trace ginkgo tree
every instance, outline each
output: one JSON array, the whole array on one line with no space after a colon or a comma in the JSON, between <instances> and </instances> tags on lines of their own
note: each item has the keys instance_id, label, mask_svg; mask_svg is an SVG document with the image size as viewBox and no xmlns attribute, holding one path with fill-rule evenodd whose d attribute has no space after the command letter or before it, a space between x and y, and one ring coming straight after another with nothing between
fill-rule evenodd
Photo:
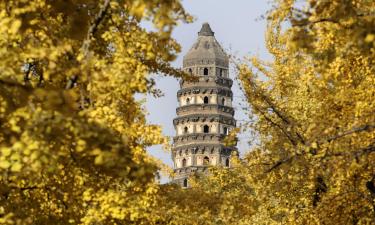
<instances>
[{"instance_id":1,"label":"ginkgo tree","mask_svg":"<svg viewBox=\"0 0 375 225\"><path fill-rule=\"evenodd\" d=\"M253 185L258 201L263 202L259 208L258 218L267 219L276 223L299 224L367 224L374 223L375 207L375 153L375 44L374 39L375 5L373 1L361 0L347 1L343 0L323 1L310 0L304 1L281 0L276 2L276 7L268 16L267 46L274 59L270 64L255 58L250 59L250 67L247 63L238 65L242 85L251 107L259 120L252 126L259 134L262 144L248 156L248 166L252 166L254 176L261 176L261 179L256 179Z\"/></svg>"},{"instance_id":2,"label":"ginkgo tree","mask_svg":"<svg viewBox=\"0 0 375 225\"><path fill-rule=\"evenodd\" d=\"M267 15L266 46L274 58L269 62L254 58L236 63L243 90L256 120L250 125L259 137L259 144L241 160L233 156L232 169L212 168L208 176L191 177L192 189L182 189L173 185L157 185L154 181L158 165L144 150L148 146L167 142L158 127L147 123L141 105L133 96L138 93L159 93L148 73L159 73L191 79L169 65L181 48L170 36L177 22L192 20L178 1L62 0L13 0L0 1L0 223L5 224L370 224L375 223L375 72L375 2L366 0L304 0L274 0L275 6ZM141 27L142 21L150 21L155 26L155 31L148 31ZM234 143L235 135L230 134L227 144Z\"/></svg>"},{"instance_id":3,"label":"ginkgo tree","mask_svg":"<svg viewBox=\"0 0 375 225\"><path fill-rule=\"evenodd\" d=\"M173 195L172 186L165 187L170 196L169 201L173 202L175 214L185 218L188 224L375 224L375 218L375 25L375 2L366 0L332 0L328 1L318 0L274 0L274 7L267 15L268 24L266 36L266 45L273 58L269 61L264 61L254 56L236 63L240 81L255 120L250 126L257 134L260 143L250 151L241 162L233 165L233 169L213 168L209 176L198 179L191 189L182 191L178 198ZM194 205L201 206L197 210Z\"/></svg>"},{"instance_id":4,"label":"ginkgo tree","mask_svg":"<svg viewBox=\"0 0 375 225\"><path fill-rule=\"evenodd\" d=\"M153 181L158 165L145 151L146 146L165 143L166 139L162 136L160 127L147 124L141 104L133 97L137 93L158 93L149 74L158 73L179 77L185 75L169 65L181 48L171 37L171 32L178 22L187 22L192 19L184 10L178 0L167 1L93 0L14 0L0 2L0 177L0 224L131 224L151 224L154 218L149 215L151 207L156 204L155 197L159 186ZM142 21L149 21L155 28L152 32L142 27Z\"/></svg>"}]
</instances>

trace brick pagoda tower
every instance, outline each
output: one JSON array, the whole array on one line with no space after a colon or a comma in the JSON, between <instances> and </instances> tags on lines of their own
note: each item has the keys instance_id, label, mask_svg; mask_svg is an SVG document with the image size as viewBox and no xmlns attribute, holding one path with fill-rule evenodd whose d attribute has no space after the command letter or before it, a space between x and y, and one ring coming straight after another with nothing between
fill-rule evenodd
<instances>
[{"instance_id":1,"label":"brick pagoda tower","mask_svg":"<svg viewBox=\"0 0 375 225\"><path fill-rule=\"evenodd\" d=\"M188 178L191 174L198 172L205 172L208 166L215 166L219 165L230 167L230 157L232 152L238 150L234 147L225 147L222 142L226 135L236 126L236 122L234 118L234 110L232 106L233 94L231 90L233 82L229 77L229 62L228 57L215 38L214 33L211 29L209 23L204 23L201 29L198 33L198 39L183 59L183 70L198 77L199 81L190 82L184 81L180 81L180 89L177 94L179 106L176 110L177 116L173 121L176 130L176 134L172 150L172 158L174 162L174 166L175 176L174 181L184 187L189 187Z\"/></svg>"}]
</instances>

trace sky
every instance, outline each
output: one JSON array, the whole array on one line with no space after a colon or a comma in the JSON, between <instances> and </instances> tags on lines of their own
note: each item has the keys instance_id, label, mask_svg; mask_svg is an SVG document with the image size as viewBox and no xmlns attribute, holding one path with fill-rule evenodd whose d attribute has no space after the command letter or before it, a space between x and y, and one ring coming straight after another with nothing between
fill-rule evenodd
<instances>
[{"instance_id":1,"label":"sky","mask_svg":"<svg viewBox=\"0 0 375 225\"><path fill-rule=\"evenodd\" d=\"M173 37L182 45L182 51L172 65L181 69L183 56L186 54L198 37L197 33L200 29L203 23L208 22L215 33L215 37L227 53L234 55L238 58L246 56L257 56L263 59L268 59L269 55L266 50L264 40L266 25L266 20L261 18L272 6L265 0L183 0L182 2L186 11L195 17L194 22L189 24L180 23L173 32ZM179 88L178 80L174 78L162 76L156 76L157 83L157 87L163 91L165 97L157 98L148 95L145 107L148 113L147 118L149 123L161 125L163 129L163 134L170 137L175 136L175 131L173 125L173 120L176 116L177 98L177 92ZM243 94L239 89L237 82L235 81L232 89L234 97L235 117L238 126L244 121L249 120L243 109ZM173 165L170 152L163 150L161 146L154 146L147 149L150 154L160 159L169 166ZM244 133L239 136L240 141L237 146L240 152L240 157L244 153L249 150L248 138L248 134ZM230 76L234 81L236 74L232 69ZM163 183L169 180L164 177L161 182Z\"/></svg>"}]
</instances>

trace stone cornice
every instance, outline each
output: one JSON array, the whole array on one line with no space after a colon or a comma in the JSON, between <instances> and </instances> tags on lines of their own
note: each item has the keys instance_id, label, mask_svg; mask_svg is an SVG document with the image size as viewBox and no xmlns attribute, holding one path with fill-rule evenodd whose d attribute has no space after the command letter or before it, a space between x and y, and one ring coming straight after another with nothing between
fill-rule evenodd
<instances>
[{"instance_id":1,"label":"stone cornice","mask_svg":"<svg viewBox=\"0 0 375 225\"><path fill-rule=\"evenodd\" d=\"M173 121L173 123L175 126L181 123L183 124L187 122L217 122L229 125L236 126L236 121L233 117L216 114L192 114L193 115L188 115L180 117L175 118Z\"/></svg>"},{"instance_id":2,"label":"stone cornice","mask_svg":"<svg viewBox=\"0 0 375 225\"><path fill-rule=\"evenodd\" d=\"M172 153L175 154L176 152L183 151L183 153L192 154L206 154L204 153L211 154L216 154L218 153L227 155L231 153L233 151L237 151L236 147L230 147L223 145L225 144L217 143L214 144L210 143L194 143L192 144L180 146L172 147Z\"/></svg>"},{"instance_id":3,"label":"stone cornice","mask_svg":"<svg viewBox=\"0 0 375 225\"><path fill-rule=\"evenodd\" d=\"M203 143L197 144L199 143L195 143L193 144L175 147L172 148L172 153L173 157L180 152L183 154L193 155L194 154L219 154L229 156L233 151L237 151L238 150L234 147L229 147L225 146L222 144L215 144Z\"/></svg>"},{"instance_id":4,"label":"stone cornice","mask_svg":"<svg viewBox=\"0 0 375 225\"><path fill-rule=\"evenodd\" d=\"M232 116L234 115L234 109L231 107L222 105L214 104L188 104L190 105L181 106L176 109L177 116L178 114L185 112L189 112L189 111L194 113L198 112L202 110L209 110L213 112L211 113L217 113L221 112L226 113Z\"/></svg>"},{"instance_id":5,"label":"stone cornice","mask_svg":"<svg viewBox=\"0 0 375 225\"><path fill-rule=\"evenodd\" d=\"M180 142L197 141L197 142L202 141L207 141L205 140L214 141L222 141L225 137L225 135L224 134L214 133L188 133L190 134L185 134L177 136L174 137L173 140L175 143Z\"/></svg>"},{"instance_id":6,"label":"stone cornice","mask_svg":"<svg viewBox=\"0 0 375 225\"><path fill-rule=\"evenodd\" d=\"M177 92L177 96L179 97L186 94L218 94L222 96L232 97L233 95L232 90L226 87L215 86L211 87L197 86L192 86L194 87L189 87L181 89Z\"/></svg>"}]
</instances>

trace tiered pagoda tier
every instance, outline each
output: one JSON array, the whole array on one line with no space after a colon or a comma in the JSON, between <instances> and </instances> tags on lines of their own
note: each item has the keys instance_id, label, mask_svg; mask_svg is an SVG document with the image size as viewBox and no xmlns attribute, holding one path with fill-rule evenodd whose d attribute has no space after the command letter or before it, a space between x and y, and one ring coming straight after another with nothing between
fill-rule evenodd
<instances>
[{"instance_id":1,"label":"tiered pagoda tier","mask_svg":"<svg viewBox=\"0 0 375 225\"><path fill-rule=\"evenodd\" d=\"M236 125L234 117L234 110L232 106L233 94L231 90L233 82L229 77L229 61L228 57L216 39L208 23L204 23L198 34L198 39L183 59L183 70L199 78L195 82L180 81L180 89L177 94L179 106L176 110L177 116L173 121L176 133L172 150L172 158L174 162L174 168L175 174L174 181L184 187L189 187L188 177L194 173L199 172L205 172L208 166L216 166L221 165L226 167L230 167L230 157L232 152L238 150L234 147L227 147L223 145L223 140Z\"/></svg>"}]
</instances>

